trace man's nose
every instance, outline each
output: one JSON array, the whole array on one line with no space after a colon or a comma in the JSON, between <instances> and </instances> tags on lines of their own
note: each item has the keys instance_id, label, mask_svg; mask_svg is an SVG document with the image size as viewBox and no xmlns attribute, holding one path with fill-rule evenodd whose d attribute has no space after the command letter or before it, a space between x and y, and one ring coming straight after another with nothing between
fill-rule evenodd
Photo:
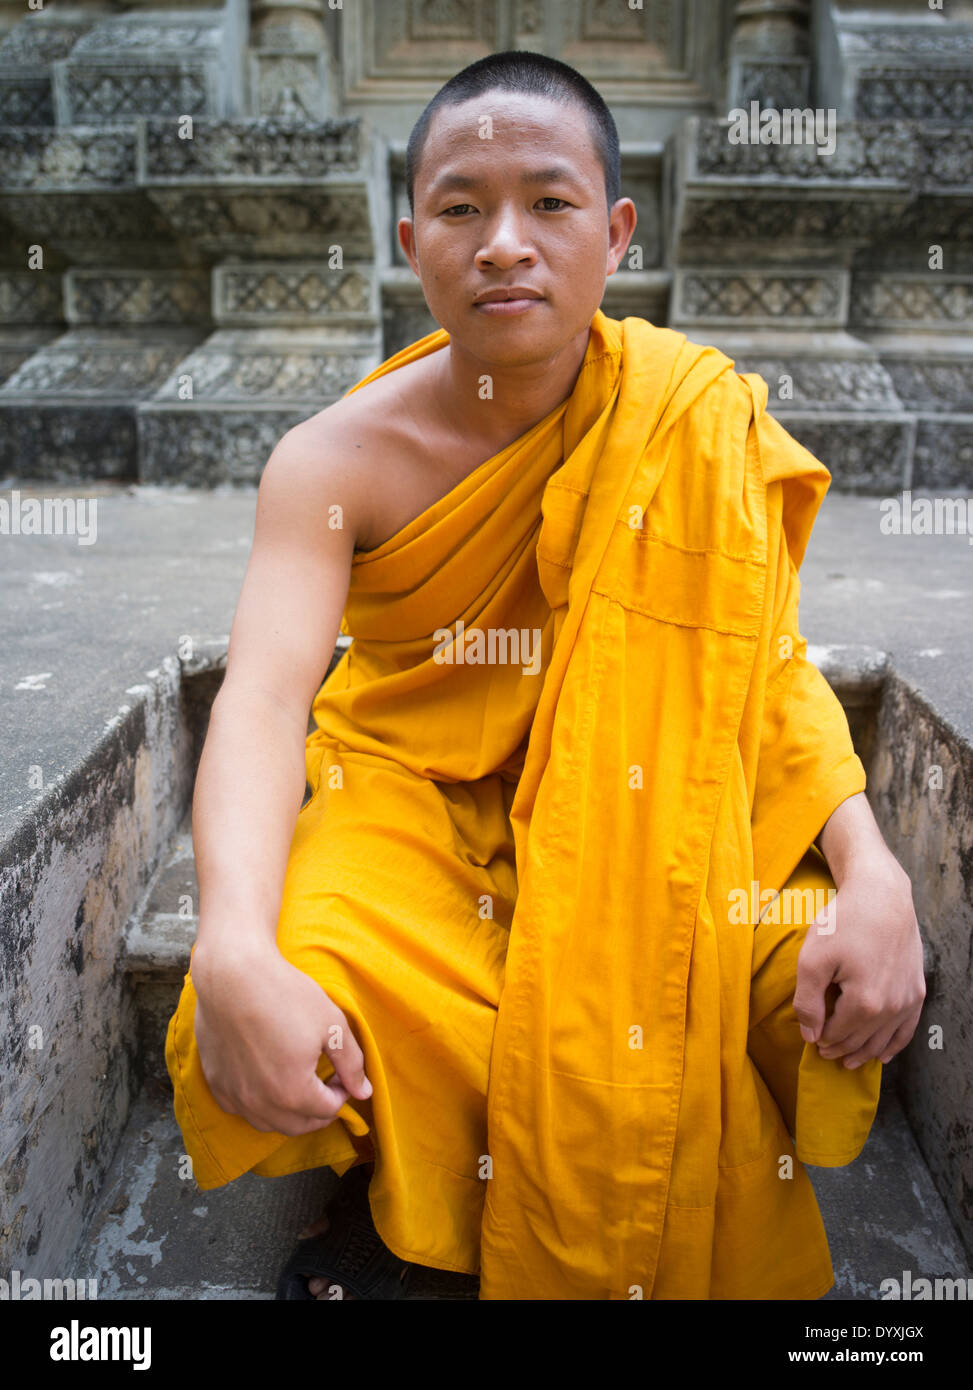
<instances>
[{"instance_id":1,"label":"man's nose","mask_svg":"<svg viewBox=\"0 0 973 1390\"><path fill-rule=\"evenodd\" d=\"M478 257L495 263L499 262L513 264L536 255L532 238L528 231L526 215L509 209L498 214L490 223Z\"/></svg>"}]
</instances>

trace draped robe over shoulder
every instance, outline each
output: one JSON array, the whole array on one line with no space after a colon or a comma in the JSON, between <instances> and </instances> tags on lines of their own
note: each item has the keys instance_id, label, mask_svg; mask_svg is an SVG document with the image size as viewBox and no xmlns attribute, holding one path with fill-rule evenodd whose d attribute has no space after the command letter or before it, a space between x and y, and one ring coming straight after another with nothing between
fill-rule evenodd
<instances>
[{"instance_id":1,"label":"draped robe over shoulder","mask_svg":"<svg viewBox=\"0 0 973 1390\"><path fill-rule=\"evenodd\" d=\"M282 954L317 981L348 1016L375 1091L368 1101L349 1100L330 1127L298 1138L260 1132L215 1105L195 1048L191 971L166 1041L177 1115L200 1187L215 1188L249 1171L267 1176L376 1159L369 1197L379 1235L400 1258L480 1276L481 1299L814 1298L834 1282L826 1236L804 1163L842 1166L860 1153L878 1106L880 1062L849 1070L803 1043L792 1005L799 945L833 881L813 841L837 805L866 786L840 703L808 656L798 628L799 568L831 474L766 412L767 385L719 352L633 316L618 322L597 311L575 387L558 407L376 549L355 554L342 629L354 640L317 695L305 759L312 796L296 817L276 937ZM354 388L449 343L440 329L389 358ZM503 634L482 660L474 634Z\"/></svg>"}]
</instances>

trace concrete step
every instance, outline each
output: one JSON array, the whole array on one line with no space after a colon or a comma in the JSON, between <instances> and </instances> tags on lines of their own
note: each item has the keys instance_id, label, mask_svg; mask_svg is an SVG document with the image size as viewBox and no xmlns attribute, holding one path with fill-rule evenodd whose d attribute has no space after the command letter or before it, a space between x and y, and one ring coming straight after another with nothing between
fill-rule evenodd
<instances>
[{"instance_id":1,"label":"concrete step","mask_svg":"<svg viewBox=\"0 0 973 1390\"><path fill-rule=\"evenodd\" d=\"M151 1078L137 1100L76 1261L76 1277L97 1280L98 1297L137 1300L272 1299L278 1274L305 1224L323 1213L337 1181L329 1168L272 1179L246 1175L223 1188L200 1193L191 1178L179 1176L185 1166L181 1135L173 1117L170 1088ZM891 1083L884 1089L879 1112L864 1154L844 1169L809 1169L828 1232L836 1281L826 1300L877 1300L883 1296L883 1280L904 1281L905 1270L914 1278L956 1278L968 1267L961 1244L919 1152Z\"/></svg>"}]
</instances>

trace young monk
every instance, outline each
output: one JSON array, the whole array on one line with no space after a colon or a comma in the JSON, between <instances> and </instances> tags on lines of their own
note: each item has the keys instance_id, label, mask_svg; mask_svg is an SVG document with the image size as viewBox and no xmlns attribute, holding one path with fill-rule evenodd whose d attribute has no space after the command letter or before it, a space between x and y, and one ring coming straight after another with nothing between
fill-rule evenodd
<instances>
[{"instance_id":1,"label":"young monk","mask_svg":"<svg viewBox=\"0 0 973 1390\"><path fill-rule=\"evenodd\" d=\"M621 194L617 132L604 101L574 69L535 53L501 53L473 64L444 85L411 133L407 169L411 210L397 232L440 329L387 360L342 399L284 435L260 480L254 542L196 783L193 828L200 892L199 937L166 1046L178 1117L200 1187L330 1165L341 1177L338 1200L282 1279L280 1297L403 1297L421 1271L452 1271L480 1299L815 1298L834 1282L826 1238L804 1163L840 1166L860 1152L875 1113L882 1066L912 1038L925 992L910 880L885 845L864 796L865 776L838 700L808 658L797 620L800 562L831 475L766 413L767 387L716 350L635 317L613 321L598 306L636 228L635 205ZM319 691L341 625L355 640Z\"/></svg>"}]
</instances>

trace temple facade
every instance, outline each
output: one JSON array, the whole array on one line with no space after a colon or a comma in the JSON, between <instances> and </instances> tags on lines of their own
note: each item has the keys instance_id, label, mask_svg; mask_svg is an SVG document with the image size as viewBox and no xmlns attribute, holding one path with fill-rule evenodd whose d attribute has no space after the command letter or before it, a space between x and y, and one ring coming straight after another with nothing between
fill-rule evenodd
<instances>
[{"instance_id":1,"label":"temple facade","mask_svg":"<svg viewBox=\"0 0 973 1390\"><path fill-rule=\"evenodd\" d=\"M885 494L904 488L955 491L973 488L973 4L957 0L939 7L902 0L420 0L228 0L223 7L87 1L69 4L0 0L0 475L56 481L109 478L196 484L255 483L280 434L337 398L386 356L436 327L395 237L396 218L408 213L403 156L411 127L436 89L469 61L509 47L541 51L577 67L610 103L622 141L623 191L638 207L638 225L620 270L608 280L602 307L613 318L637 314L718 347L769 382L771 411L832 470L835 489Z\"/></svg>"}]
</instances>

